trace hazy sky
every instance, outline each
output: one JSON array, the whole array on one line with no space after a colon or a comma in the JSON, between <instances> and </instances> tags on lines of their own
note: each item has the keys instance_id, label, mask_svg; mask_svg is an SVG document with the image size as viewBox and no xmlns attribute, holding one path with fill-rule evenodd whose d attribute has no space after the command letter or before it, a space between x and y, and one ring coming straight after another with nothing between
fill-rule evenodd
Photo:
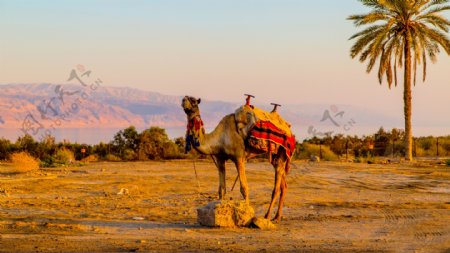
<instances>
[{"instance_id":1,"label":"hazy sky","mask_svg":"<svg viewBox=\"0 0 450 253\"><path fill-rule=\"evenodd\" d=\"M367 75L363 64L349 58L351 43L347 39L358 30L345 18L350 15L367 12L357 0L221 0L151 0L147 1L129 0L44 1L0 0L0 83L43 82L64 83L74 65L82 64L103 80L105 85L134 87L174 95L188 94L215 100L241 101L245 92L256 95L259 103L279 102L284 103L348 104L371 107L380 107L387 112L402 116L402 86L392 90L378 84L375 73ZM429 65L427 84L420 83L413 89L414 119L429 120L447 117L450 106L450 57L442 53L435 65Z\"/></svg>"}]
</instances>

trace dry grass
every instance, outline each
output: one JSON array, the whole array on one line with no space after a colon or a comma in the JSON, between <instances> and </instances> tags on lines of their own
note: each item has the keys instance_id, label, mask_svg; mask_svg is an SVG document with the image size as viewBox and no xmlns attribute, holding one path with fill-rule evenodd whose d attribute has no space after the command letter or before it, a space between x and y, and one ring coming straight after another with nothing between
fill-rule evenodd
<instances>
[{"instance_id":1,"label":"dry grass","mask_svg":"<svg viewBox=\"0 0 450 253\"><path fill-rule=\"evenodd\" d=\"M74 154L71 150L64 148L62 148L57 151L55 155L55 159L58 160L56 161L62 164L69 164L74 162L75 160Z\"/></svg>"},{"instance_id":2,"label":"dry grass","mask_svg":"<svg viewBox=\"0 0 450 253\"><path fill-rule=\"evenodd\" d=\"M83 159L82 161L85 162L89 163L90 162L98 162L99 160L99 159L98 155L94 154L90 155Z\"/></svg>"},{"instance_id":3,"label":"dry grass","mask_svg":"<svg viewBox=\"0 0 450 253\"><path fill-rule=\"evenodd\" d=\"M217 199L218 180L217 169L212 161L196 160L197 181L192 160L181 161L139 162L98 162L83 166L47 169L39 173L20 174L0 177L0 233L0 252L230 252L404 252L447 252L450 247L450 230L447 222L450 212L450 170L444 166L431 165L427 167L418 167L411 163L387 164L388 165L332 162L296 162L287 178L289 188L286 197L282 222L273 230L205 228L197 224L197 209ZM274 169L268 162L260 163L247 163L246 170L250 193L250 203L258 217L263 216L268 208L274 180ZM230 190L238 173L232 163L227 163L227 199L242 200L238 182L234 191Z\"/></svg>"},{"instance_id":4,"label":"dry grass","mask_svg":"<svg viewBox=\"0 0 450 253\"><path fill-rule=\"evenodd\" d=\"M11 166L9 166L8 172L11 173L24 173L36 170L40 169L39 168L39 161L37 160L29 154L25 152L20 152L16 153L13 153L10 158L11 162Z\"/></svg>"}]
</instances>

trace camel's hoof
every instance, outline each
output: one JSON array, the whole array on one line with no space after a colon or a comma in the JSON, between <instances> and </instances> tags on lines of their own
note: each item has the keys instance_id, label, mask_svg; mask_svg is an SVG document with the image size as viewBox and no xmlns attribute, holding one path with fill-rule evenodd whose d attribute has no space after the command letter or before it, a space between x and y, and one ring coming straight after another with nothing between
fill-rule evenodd
<instances>
[{"instance_id":1,"label":"camel's hoof","mask_svg":"<svg viewBox=\"0 0 450 253\"><path fill-rule=\"evenodd\" d=\"M281 221L281 217L277 217L277 216L271 220L273 223L280 223Z\"/></svg>"}]
</instances>

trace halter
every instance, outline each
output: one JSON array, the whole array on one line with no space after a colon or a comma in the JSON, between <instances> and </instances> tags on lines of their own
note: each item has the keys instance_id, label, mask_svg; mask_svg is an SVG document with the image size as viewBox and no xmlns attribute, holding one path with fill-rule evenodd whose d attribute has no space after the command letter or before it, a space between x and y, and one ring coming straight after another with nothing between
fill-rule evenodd
<instances>
[{"instance_id":1,"label":"halter","mask_svg":"<svg viewBox=\"0 0 450 253\"><path fill-rule=\"evenodd\" d=\"M190 151L192 148L192 144L195 148L200 146L200 142L199 137L200 139L200 134L202 134L204 130L203 127L203 121L202 121L200 116L196 115L188 121L186 135L186 142L185 151L186 153Z\"/></svg>"},{"instance_id":2,"label":"halter","mask_svg":"<svg viewBox=\"0 0 450 253\"><path fill-rule=\"evenodd\" d=\"M195 148L200 146L200 141L199 139L201 134L204 134L203 123L203 122L199 114L193 116L188 120L186 134L186 140L185 153L188 153L192 148L192 144ZM191 105L193 108L191 100L188 97L188 100Z\"/></svg>"}]
</instances>

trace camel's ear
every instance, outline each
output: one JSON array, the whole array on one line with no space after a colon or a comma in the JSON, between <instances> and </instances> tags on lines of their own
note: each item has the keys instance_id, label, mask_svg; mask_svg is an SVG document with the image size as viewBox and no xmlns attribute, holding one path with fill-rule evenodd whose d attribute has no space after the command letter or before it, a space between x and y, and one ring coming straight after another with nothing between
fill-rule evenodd
<instances>
[{"instance_id":1,"label":"camel's ear","mask_svg":"<svg viewBox=\"0 0 450 253\"><path fill-rule=\"evenodd\" d=\"M201 99L200 97L197 101L197 104L200 104L201 103Z\"/></svg>"}]
</instances>

